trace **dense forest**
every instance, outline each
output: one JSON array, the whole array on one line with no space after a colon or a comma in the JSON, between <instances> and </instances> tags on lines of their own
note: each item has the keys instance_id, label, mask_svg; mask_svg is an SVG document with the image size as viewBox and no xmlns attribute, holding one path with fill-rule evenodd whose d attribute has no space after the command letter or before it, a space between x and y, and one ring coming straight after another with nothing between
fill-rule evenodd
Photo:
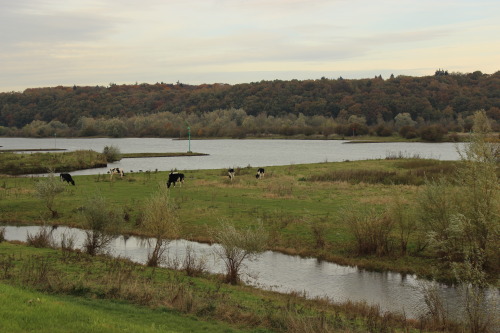
<instances>
[{"instance_id":1,"label":"dense forest","mask_svg":"<svg viewBox=\"0 0 500 333\"><path fill-rule=\"evenodd\" d=\"M438 141L471 129L473 111L485 110L495 131L500 131L500 72L485 75L479 71L471 73L449 73L444 70L437 70L434 75L422 77L398 76L384 79L380 76L369 79L350 80L341 78L333 79L323 78L315 80L265 81L231 85L227 84L188 85L178 82L174 84L158 83L154 84L116 85L89 87L85 86L39 88L16 92L0 93L0 135L37 137L58 136L166 137L186 137L188 125L193 137L224 137L269 136L273 135L323 137L366 135L389 136L398 134L408 139L419 138L430 141Z\"/></svg>"}]
</instances>

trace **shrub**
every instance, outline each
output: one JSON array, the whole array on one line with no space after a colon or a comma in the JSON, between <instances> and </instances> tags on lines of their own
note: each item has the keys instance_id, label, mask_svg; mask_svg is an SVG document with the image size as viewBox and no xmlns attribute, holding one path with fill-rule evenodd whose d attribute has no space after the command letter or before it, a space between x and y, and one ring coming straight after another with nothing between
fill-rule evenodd
<instances>
[{"instance_id":1,"label":"shrub","mask_svg":"<svg viewBox=\"0 0 500 333\"><path fill-rule=\"evenodd\" d=\"M175 212L175 208L170 199L169 193L165 186L159 185L157 193L156 193L147 200L145 204L142 225L145 231L153 237L152 239L148 239L149 246L153 249L148 253L147 265L151 267L156 267L162 262L164 253L167 250L170 239L176 237L178 232L178 219Z\"/></svg>"},{"instance_id":2,"label":"shrub","mask_svg":"<svg viewBox=\"0 0 500 333\"><path fill-rule=\"evenodd\" d=\"M393 227L393 221L385 214L379 214L372 211L368 214L361 212L345 211L344 220L351 230L355 238L357 251L358 255L367 255L376 254L380 256L388 254L390 249L389 246L389 237Z\"/></svg>"},{"instance_id":3,"label":"shrub","mask_svg":"<svg viewBox=\"0 0 500 333\"><path fill-rule=\"evenodd\" d=\"M91 255L96 255L102 252L104 252L114 238L120 226L122 214L110 207L104 198L100 196L96 196L89 199L83 209L83 213L85 220L84 226L87 230L85 232L84 248L87 253Z\"/></svg>"},{"instance_id":4,"label":"shrub","mask_svg":"<svg viewBox=\"0 0 500 333\"><path fill-rule=\"evenodd\" d=\"M387 125L381 124L382 125L378 125L375 130L376 134L381 137L387 137L392 135L392 131Z\"/></svg>"},{"instance_id":5,"label":"shrub","mask_svg":"<svg viewBox=\"0 0 500 333\"><path fill-rule=\"evenodd\" d=\"M191 245L186 245L186 254L182 264L181 269L185 271L187 275L193 277L200 276L207 271L207 263L205 258L201 257L201 258L197 256L196 252Z\"/></svg>"},{"instance_id":6,"label":"shrub","mask_svg":"<svg viewBox=\"0 0 500 333\"><path fill-rule=\"evenodd\" d=\"M58 212L54 209L54 204L56 196L64 191L65 187L55 176L52 172L47 178L43 178L38 181L35 185L35 190L36 196L42 200L51 213L52 218L56 218L58 216Z\"/></svg>"},{"instance_id":7,"label":"shrub","mask_svg":"<svg viewBox=\"0 0 500 333\"><path fill-rule=\"evenodd\" d=\"M121 160L121 153L119 148L115 146L105 146L103 150L103 153L106 158L106 160L108 163Z\"/></svg>"},{"instance_id":8,"label":"shrub","mask_svg":"<svg viewBox=\"0 0 500 333\"><path fill-rule=\"evenodd\" d=\"M434 142L438 142L442 141L444 134L446 134L446 131L442 126L438 125L429 125L431 126L426 126L421 129L420 128L419 134L422 139L426 141Z\"/></svg>"},{"instance_id":9,"label":"shrub","mask_svg":"<svg viewBox=\"0 0 500 333\"><path fill-rule=\"evenodd\" d=\"M47 227L41 227L37 233L33 235L29 233L27 235L27 244L34 247L39 248L48 248L53 247L54 241L53 242L52 231Z\"/></svg>"},{"instance_id":10,"label":"shrub","mask_svg":"<svg viewBox=\"0 0 500 333\"><path fill-rule=\"evenodd\" d=\"M267 240L267 234L261 225L255 229L237 230L233 225L223 220L217 229L213 233L213 239L218 244L214 249L214 254L222 260L226 267L226 282L236 285L239 280L241 266L245 260L255 260L259 254L264 251Z\"/></svg>"},{"instance_id":11,"label":"shrub","mask_svg":"<svg viewBox=\"0 0 500 333\"><path fill-rule=\"evenodd\" d=\"M414 127L410 126L403 126L399 131L399 135L404 138L408 139L412 139L417 137L418 136L416 131Z\"/></svg>"}]
</instances>

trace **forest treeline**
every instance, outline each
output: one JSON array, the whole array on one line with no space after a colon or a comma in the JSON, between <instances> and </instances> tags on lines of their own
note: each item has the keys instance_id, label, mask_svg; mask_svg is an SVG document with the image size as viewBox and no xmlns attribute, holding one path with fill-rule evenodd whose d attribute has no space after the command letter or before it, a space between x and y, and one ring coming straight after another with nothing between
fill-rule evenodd
<instances>
[{"instance_id":1,"label":"forest treeline","mask_svg":"<svg viewBox=\"0 0 500 333\"><path fill-rule=\"evenodd\" d=\"M434 75L421 77L400 76L384 79L380 76L356 80L323 78L315 80L265 81L233 85L225 84L186 85L182 83L170 84L166 83L98 86L92 87L86 86L34 88L19 92L0 93L0 136L48 137L53 136L170 137L187 137L189 125L191 135L198 137L235 137L280 135L285 136L314 136L325 137L363 135L389 136L398 134L407 139L420 138L430 141L440 141L449 133L467 132L471 129L473 111L484 110L491 121L493 131L500 131L500 72L485 74L479 71L465 74L437 70Z\"/></svg>"}]
</instances>

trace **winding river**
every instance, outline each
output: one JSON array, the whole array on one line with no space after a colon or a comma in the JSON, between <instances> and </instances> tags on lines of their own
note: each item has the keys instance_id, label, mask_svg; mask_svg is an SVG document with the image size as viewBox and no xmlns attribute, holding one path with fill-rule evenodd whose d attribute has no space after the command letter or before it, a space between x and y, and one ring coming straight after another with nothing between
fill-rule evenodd
<instances>
[{"instance_id":1,"label":"winding river","mask_svg":"<svg viewBox=\"0 0 500 333\"><path fill-rule=\"evenodd\" d=\"M248 262L244 268L242 277L245 282L256 287L281 292L297 292L308 297L328 297L332 302L353 301L361 301L380 306L381 310L404 313L409 318L417 318L427 312L422 289L430 282L418 279L413 275L404 275L392 272L371 272L354 267L344 266L311 258L287 255L267 250L255 261ZM193 250L197 258L203 258L206 262L208 271L214 273L224 273L224 264L213 255L213 247L218 246L182 240L170 242L168 254L170 261L183 261L188 246ZM121 236L114 239L110 247L112 256L130 259L135 262L145 264L149 250L147 239L136 237L125 237ZM436 289L445 301L445 305L451 316L458 318L463 314L463 291L459 288L439 284ZM37 226L5 226L5 239L10 240L26 241L28 234L35 235L41 227ZM82 248L85 235L81 229L59 227L53 230L53 238L58 245L63 235L74 238L76 248ZM488 307L499 310L500 295L498 290L489 290L488 295Z\"/></svg>"}]
</instances>

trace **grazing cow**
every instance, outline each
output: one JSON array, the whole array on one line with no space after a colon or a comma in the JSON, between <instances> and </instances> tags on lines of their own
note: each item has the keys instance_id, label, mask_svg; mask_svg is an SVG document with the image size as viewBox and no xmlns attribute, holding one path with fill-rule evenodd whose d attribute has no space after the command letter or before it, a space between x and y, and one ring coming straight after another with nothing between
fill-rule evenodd
<instances>
[{"instance_id":1,"label":"grazing cow","mask_svg":"<svg viewBox=\"0 0 500 333\"><path fill-rule=\"evenodd\" d=\"M69 184L70 182L72 185L76 185L75 184L74 180L73 180L71 175L68 173L60 173L60 177L61 181L65 181Z\"/></svg>"},{"instance_id":2,"label":"grazing cow","mask_svg":"<svg viewBox=\"0 0 500 333\"><path fill-rule=\"evenodd\" d=\"M170 186L173 182L174 187L175 187L177 182L181 183L180 184L180 187L183 182L184 182L184 178L185 178L183 173L173 173L173 172L169 174L169 177L167 183L167 188L170 188Z\"/></svg>"},{"instance_id":3,"label":"grazing cow","mask_svg":"<svg viewBox=\"0 0 500 333\"><path fill-rule=\"evenodd\" d=\"M111 180L114 174L119 174L122 179L125 174L124 171L122 168L112 168L110 169L109 169L108 173L110 173L110 178Z\"/></svg>"},{"instance_id":4,"label":"grazing cow","mask_svg":"<svg viewBox=\"0 0 500 333\"><path fill-rule=\"evenodd\" d=\"M265 172L264 168L258 168L256 176L257 179L260 179L264 177L265 173Z\"/></svg>"},{"instance_id":5,"label":"grazing cow","mask_svg":"<svg viewBox=\"0 0 500 333\"><path fill-rule=\"evenodd\" d=\"M229 168L231 169L228 169L228 175L230 180L232 181L234 179L235 173L234 169L233 168Z\"/></svg>"}]
</instances>

